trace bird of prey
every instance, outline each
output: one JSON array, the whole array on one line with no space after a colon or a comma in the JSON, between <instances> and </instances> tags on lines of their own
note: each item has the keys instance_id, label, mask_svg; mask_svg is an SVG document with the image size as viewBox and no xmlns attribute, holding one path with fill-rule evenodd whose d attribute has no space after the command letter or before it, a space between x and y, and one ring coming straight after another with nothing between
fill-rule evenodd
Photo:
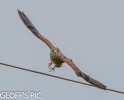
<instances>
[{"instance_id":1,"label":"bird of prey","mask_svg":"<svg viewBox=\"0 0 124 100\"><path fill-rule=\"evenodd\" d=\"M45 43L50 49L50 59L51 61L48 65L49 68L53 63L54 65L54 67L50 68L51 70L49 71L54 71L55 68L57 68L61 67L64 62L66 62L75 72L77 76L83 78L83 79L91 84L96 87L102 89L106 90L107 88L105 85L98 81L92 78L86 74L81 71L72 60L68 58L61 52L59 48L53 46L53 44L47 39L38 32L38 31L29 19L25 13L19 10L18 9L18 14L20 18L22 21L26 26L34 35Z\"/></svg>"}]
</instances>

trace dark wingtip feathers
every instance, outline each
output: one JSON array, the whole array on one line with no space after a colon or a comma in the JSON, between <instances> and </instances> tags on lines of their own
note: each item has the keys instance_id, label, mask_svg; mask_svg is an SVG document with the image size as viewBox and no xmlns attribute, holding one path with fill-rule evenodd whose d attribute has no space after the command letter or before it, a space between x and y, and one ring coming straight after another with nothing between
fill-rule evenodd
<instances>
[{"instance_id":1,"label":"dark wingtip feathers","mask_svg":"<svg viewBox=\"0 0 124 100\"><path fill-rule=\"evenodd\" d=\"M80 71L81 72L75 72L78 77L82 77L84 80L88 82L94 86L99 88L102 89L106 90L107 88L105 85L98 81L90 77L84 73Z\"/></svg>"}]
</instances>

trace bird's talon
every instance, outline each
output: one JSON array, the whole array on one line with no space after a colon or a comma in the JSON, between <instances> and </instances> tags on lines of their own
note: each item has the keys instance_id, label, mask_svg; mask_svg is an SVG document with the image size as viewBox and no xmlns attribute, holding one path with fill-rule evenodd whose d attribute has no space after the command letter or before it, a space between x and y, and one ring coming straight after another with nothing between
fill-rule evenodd
<instances>
[{"instance_id":1,"label":"bird's talon","mask_svg":"<svg viewBox=\"0 0 124 100\"><path fill-rule=\"evenodd\" d=\"M55 67L49 69L52 69L48 72L54 71L53 72L55 71Z\"/></svg>"},{"instance_id":2,"label":"bird's talon","mask_svg":"<svg viewBox=\"0 0 124 100\"><path fill-rule=\"evenodd\" d=\"M48 62L48 68L51 67L52 63L51 61L49 64Z\"/></svg>"}]
</instances>

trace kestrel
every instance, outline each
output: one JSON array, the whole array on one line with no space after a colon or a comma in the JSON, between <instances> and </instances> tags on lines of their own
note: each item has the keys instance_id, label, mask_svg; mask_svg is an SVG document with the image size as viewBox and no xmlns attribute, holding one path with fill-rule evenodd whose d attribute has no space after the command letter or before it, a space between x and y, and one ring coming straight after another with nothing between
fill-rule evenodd
<instances>
[{"instance_id":1,"label":"kestrel","mask_svg":"<svg viewBox=\"0 0 124 100\"><path fill-rule=\"evenodd\" d=\"M89 76L81 71L72 60L68 58L61 52L59 48L53 46L53 44L47 39L38 32L38 31L26 15L25 13L18 10L18 12L19 16L22 21L26 26L34 35L45 43L50 49L50 59L51 61L48 65L49 68L53 63L54 65L54 67L50 68L51 70L49 71L54 71L55 67L56 68L62 67L62 64L65 62L74 70L77 76L82 78L86 81L93 85L94 86L99 88L102 89L106 90L107 88L105 85L94 79Z\"/></svg>"}]
</instances>

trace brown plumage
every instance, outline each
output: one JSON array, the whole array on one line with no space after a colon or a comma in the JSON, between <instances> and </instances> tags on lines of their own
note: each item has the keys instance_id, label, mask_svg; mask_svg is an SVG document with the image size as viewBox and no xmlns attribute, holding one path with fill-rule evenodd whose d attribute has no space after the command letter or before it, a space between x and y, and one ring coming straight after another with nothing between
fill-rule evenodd
<instances>
[{"instance_id":1,"label":"brown plumage","mask_svg":"<svg viewBox=\"0 0 124 100\"><path fill-rule=\"evenodd\" d=\"M48 65L49 68L52 64L54 64L54 67L49 69L52 69L49 71L53 71L51 70L55 71L54 70L57 66L58 68L61 67L64 62L66 62L75 72L78 77L81 77L88 82L93 85L99 88L106 90L107 88L105 85L94 79L84 73L75 65L73 61L69 59L63 54L62 53L59 49L59 48L54 47L52 43L38 32L38 31L34 26L27 16L22 12L18 10L19 17L20 17L22 21L31 32L37 37L41 40L49 47L51 51L50 52L50 59L51 61Z\"/></svg>"}]
</instances>

